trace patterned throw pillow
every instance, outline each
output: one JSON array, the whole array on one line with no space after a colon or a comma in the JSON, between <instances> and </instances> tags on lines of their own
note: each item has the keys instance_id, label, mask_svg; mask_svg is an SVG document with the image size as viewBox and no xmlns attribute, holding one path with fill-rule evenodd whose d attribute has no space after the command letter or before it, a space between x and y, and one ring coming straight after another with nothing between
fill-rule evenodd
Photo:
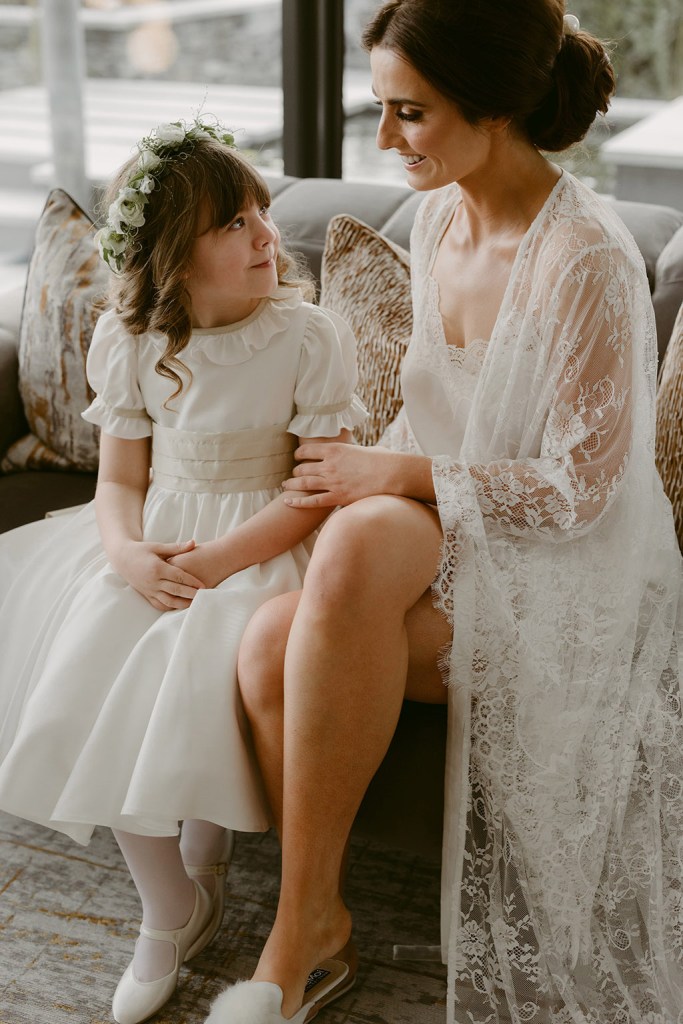
<instances>
[{"instance_id":1,"label":"patterned throw pillow","mask_svg":"<svg viewBox=\"0 0 683 1024\"><path fill-rule=\"evenodd\" d=\"M344 318L355 334L358 345L359 380L358 393L371 413L369 419L355 431L357 439L361 444L375 444L401 408L400 368L412 329L412 310L410 284L410 258L408 253L359 220L347 215L338 215L331 220L327 232L322 264L320 305L336 312Z\"/></svg>"},{"instance_id":2,"label":"patterned throw pillow","mask_svg":"<svg viewBox=\"0 0 683 1024\"><path fill-rule=\"evenodd\" d=\"M1 468L3 472L27 469L96 470L98 461L98 429L79 415L92 401L92 393L86 381L85 362L94 326L101 310L99 303L106 295L110 274L94 247L92 221L64 191L57 189L50 193L39 222L28 274L19 336L19 388L31 433L14 443L5 455Z\"/></svg>"},{"instance_id":3,"label":"patterned throw pillow","mask_svg":"<svg viewBox=\"0 0 683 1024\"><path fill-rule=\"evenodd\" d=\"M657 417L656 460L666 493L672 503L676 530L680 546L683 550L683 307L681 305L663 361L657 396Z\"/></svg>"}]
</instances>

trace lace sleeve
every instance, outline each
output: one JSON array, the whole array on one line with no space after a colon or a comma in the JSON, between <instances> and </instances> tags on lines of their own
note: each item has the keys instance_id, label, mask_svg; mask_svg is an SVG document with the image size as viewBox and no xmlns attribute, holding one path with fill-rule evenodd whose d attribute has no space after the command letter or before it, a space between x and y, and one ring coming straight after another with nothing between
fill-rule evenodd
<instances>
[{"instance_id":1,"label":"lace sleeve","mask_svg":"<svg viewBox=\"0 0 683 1024\"><path fill-rule=\"evenodd\" d=\"M461 462L445 457L434 458L433 476L444 527L467 526L474 530L500 530L508 534L561 540L591 526L602 516L619 487L628 464L632 433L632 391L634 299L641 291L634 267L617 247L589 246L572 261L546 299L537 305L541 351L547 352L541 387L531 389L542 396L535 411L524 411L540 439L538 456L501 459L487 464Z\"/></svg>"}]
</instances>

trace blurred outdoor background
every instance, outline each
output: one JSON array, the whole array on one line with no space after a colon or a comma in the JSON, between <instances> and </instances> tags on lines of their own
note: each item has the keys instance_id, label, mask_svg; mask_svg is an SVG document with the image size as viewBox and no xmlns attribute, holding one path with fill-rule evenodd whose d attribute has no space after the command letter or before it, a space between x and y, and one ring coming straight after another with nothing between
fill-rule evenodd
<instances>
[{"instance_id":1,"label":"blurred outdoor background","mask_svg":"<svg viewBox=\"0 0 683 1024\"><path fill-rule=\"evenodd\" d=\"M88 176L94 183L105 179L130 152L135 140L160 121L192 116L200 110L217 116L238 133L238 140L252 151L259 166L277 174L282 171L282 58L281 3L277 0L81 0L79 16L83 42L84 122ZM585 142L561 158L561 162L601 192L618 193L619 161L648 163L636 138L636 157L610 154L602 145L664 110L683 93L683 3L679 0L571 0L569 8L587 29L611 43L618 80L618 95L608 116L598 121ZM41 27L41 0L0 0L0 253L24 249L53 177L49 111L45 91L46 43ZM360 32L380 0L345 0L345 120L343 177L403 182L402 164L391 154L378 152L373 142L378 113L372 104L368 58L359 45ZM671 158L671 131L659 129L645 146L657 151L658 135L667 135L664 155L654 155L654 162L679 169L683 198L683 106L678 107L673 133L680 132L675 155Z\"/></svg>"}]
</instances>

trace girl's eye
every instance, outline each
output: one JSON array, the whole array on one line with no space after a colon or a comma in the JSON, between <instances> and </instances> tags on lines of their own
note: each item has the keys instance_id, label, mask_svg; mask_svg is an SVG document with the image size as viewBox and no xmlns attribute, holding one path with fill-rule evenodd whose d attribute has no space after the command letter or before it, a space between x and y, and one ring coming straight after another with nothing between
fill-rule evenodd
<instances>
[{"instance_id":1,"label":"girl's eye","mask_svg":"<svg viewBox=\"0 0 683 1024\"><path fill-rule=\"evenodd\" d=\"M244 226L245 222L243 217L239 217L229 224L229 230L237 229Z\"/></svg>"},{"instance_id":2,"label":"girl's eye","mask_svg":"<svg viewBox=\"0 0 683 1024\"><path fill-rule=\"evenodd\" d=\"M259 212L260 216L265 216L269 215L270 209L270 208L269 204L265 204L260 207Z\"/></svg>"}]
</instances>

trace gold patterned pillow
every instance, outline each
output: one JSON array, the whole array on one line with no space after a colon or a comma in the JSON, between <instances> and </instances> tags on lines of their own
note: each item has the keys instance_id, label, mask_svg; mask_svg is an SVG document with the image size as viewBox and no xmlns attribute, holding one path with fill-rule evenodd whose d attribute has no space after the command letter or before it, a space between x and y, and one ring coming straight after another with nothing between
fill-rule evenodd
<instances>
[{"instance_id":1,"label":"gold patterned pillow","mask_svg":"<svg viewBox=\"0 0 683 1024\"><path fill-rule=\"evenodd\" d=\"M663 360L657 396L657 417L656 460L666 493L672 503L676 530L680 546L683 550L683 306L681 306Z\"/></svg>"},{"instance_id":2,"label":"gold patterned pillow","mask_svg":"<svg viewBox=\"0 0 683 1024\"><path fill-rule=\"evenodd\" d=\"M376 444L387 426L401 409L400 368L412 329L412 309L410 283L410 258L407 252L362 222L348 215L338 215L331 220L327 232L322 264L320 305L331 309L343 317L354 332L358 345L359 380L358 393L370 412L368 420L356 429L356 439L363 444Z\"/></svg>"},{"instance_id":3,"label":"gold patterned pillow","mask_svg":"<svg viewBox=\"0 0 683 1024\"><path fill-rule=\"evenodd\" d=\"M31 433L15 442L6 453L1 467L3 472L28 469L96 470L98 461L98 428L82 419L80 414L91 402L93 396L85 375L85 362L92 334L109 282L109 272L99 257L93 239L92 221L64 191L56 189L50 193L37 227L35 245L29 268L19 335L19 385L25 413Z\"/></svg>"}]
</instances>

